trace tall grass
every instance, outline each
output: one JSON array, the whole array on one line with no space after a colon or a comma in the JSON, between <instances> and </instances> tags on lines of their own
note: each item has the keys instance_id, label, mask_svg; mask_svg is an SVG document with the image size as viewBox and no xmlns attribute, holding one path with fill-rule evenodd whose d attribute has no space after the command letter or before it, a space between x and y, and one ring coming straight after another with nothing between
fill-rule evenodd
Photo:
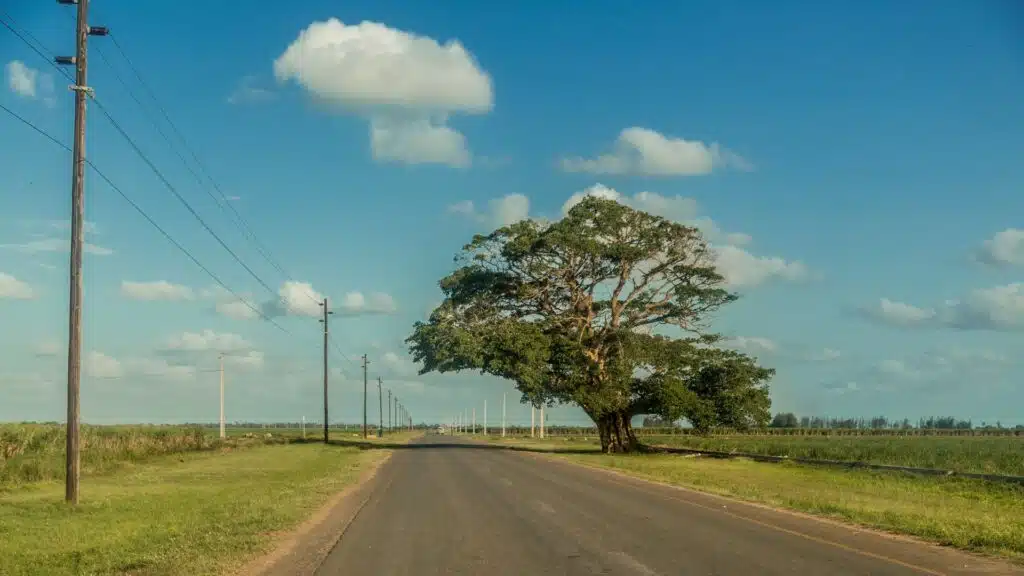
<instances>
[{"instance_id":1,"label":"tall grass","mask_svg":"<svg viewBox=\"0 0 1024 576\"><path fill-rule=\"evenodd\" d=\"M644 436L643 441L649 444L726 452L739 452L763 455L860 462L991 474L1024 475L1024 438L1007 436L786 436L733 435L708 437L688 436Z\"/></svg>"},{"instance_id":2,"label":"tall grass","mask_svg":"<svg viewBox=\"0 0 1024 576\"><path fill-rule=\"evenodd\" d=\"M278 435L254 434L220 440L211 431L198 427L172 426L97 426L83 425L80 431L82 474L95 474L108 472L117 468L157 456L222 448L239 447L256 443L285 442L289 438ZM0 489L25 483L64 479L65 429L61 424L0 424Z\"/></svg>"}]
</instances>

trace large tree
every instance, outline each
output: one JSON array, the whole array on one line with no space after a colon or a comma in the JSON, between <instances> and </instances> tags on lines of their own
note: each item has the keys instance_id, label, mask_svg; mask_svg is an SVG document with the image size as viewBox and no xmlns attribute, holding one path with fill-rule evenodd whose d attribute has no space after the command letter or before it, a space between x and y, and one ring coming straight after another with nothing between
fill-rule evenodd
<instances>
[{"instance_id":1,"label":"large tree","mask_svg":"<svg viewBox=\"0 0 1024 576\"><path fill-rule=\"evenodd\" d=\"M459 268L439 282L445 297L426 323L417 322L408 342L415 359L424 365L420 373L474 370L512 380L530 404L570 403L580 407L596 422L605 452L631 451L639 446L630 424L634 415L652 414L671 421L686 417L700 431L719 425L741 428L766 424L770 418L767 382L774 373L743 354L715 347L720 337L707 331L710 314L737 297L725 290L723 277L716 271L712 252L697 229L630 208L612 200L586 196L556 223L544 223L528 219L473 238L456 258Z\"/></svg>"}]
</instances>

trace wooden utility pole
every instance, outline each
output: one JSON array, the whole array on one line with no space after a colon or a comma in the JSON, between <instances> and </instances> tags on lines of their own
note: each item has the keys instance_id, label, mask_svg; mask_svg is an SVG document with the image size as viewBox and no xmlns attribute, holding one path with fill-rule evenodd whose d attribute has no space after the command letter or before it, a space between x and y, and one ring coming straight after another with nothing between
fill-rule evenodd
<instances>
[{"instance_id":1,"label":"wooden utility pole","mask_svg":"<svg viewBox=\"0 0 1024 576\"><path fill-rule=\"evenodd\" d=\"M90 35L105 36L108 32L105 27L89 27L88 22L88 0L77 0L76 53L75 57L56 57L55 62L61 65L72 65L76 67L75 84L69 87L75 94L70 254L69 289L69 329L67 379L66 464L65 500L75 506L79 499L80 459L80 438L79 434L80 416L81 335L82 297L82 260L84 245L85 136L86 102L92 91L87 85L87 40ZM75 4L74 0L57 0L61 4Z\"/></svg>"},{"instance_id":2,"label":"wooden utility pole","mask_svg":"<svg viewBox=\"0 0 1024 576\"><path fill-rule=\"evenodd\" d=\"M224 410L225 402L225 392L224 369L224 354L219 354L220 366L220 402L219 431L219 435L221 439L226 438L225 423L225 414Z\"/></svg>"},{"instance_id":3,"label":"wooden utility pole","mask_svg":"<svg viewBox=\"0 0 1024 576\"><path fill-rule=\"evenodd\" d=\"M367 369L369 362L366 354L362 356L363 362L364 381L363 400L363 438L366 439L368 435L367 426Z\"/></svg>"},{"instance_id":4,"label":"wooden utility pole","mask_svg":"<svg viewBox=\"0 0 1024 576\"><path fill-rule=\"evenodd\" d=\"M320 321L323 325L323 407L324 411L323 434L323 440L326 445L329 441L329 414L328 407L329 403L328 396L328 383L329 379L328 360L328 341L329 335L328 318L333 312L329 310L328 300L326 296L320 305L323 309L323 317Z\"/></svg>"},{"instance_id":5,"label":"wooden utility pole","mask_svg":"<svg viewBox=\"0 0 1024 576\"><path fill-rule=\"evenodd\" d=\"M379 407L379 418L380 420L377 434L378 438L382 438L383 434L383 411L382 388L382 380L379 376L378 379Z\"/></svg>"},{"instance_id":6,"label":"wooden utility pole","mask_svg":"<svg viewBox=\"0 0 1024 576\"><path fill-rule=\"evenodd\" d=\"M392 393L389 389L389 421L388 419L389 424L388 428L389 432L393 432L392 408Z\"/></svg>"}]
</instances>

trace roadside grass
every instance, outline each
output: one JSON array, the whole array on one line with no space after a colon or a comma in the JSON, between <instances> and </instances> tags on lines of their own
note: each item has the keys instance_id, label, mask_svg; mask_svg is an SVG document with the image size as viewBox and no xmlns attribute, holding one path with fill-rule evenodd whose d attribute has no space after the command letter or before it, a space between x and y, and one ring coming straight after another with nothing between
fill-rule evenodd
<instances>
[{"instance_id":1,"label":"roadside grass","mask_svg":"<svg viewBox=\"0 0 1024 576\"><path fill-rule=\"evenodd\" d=\"M807 436L735 435L714 435L705 437L688 435L660 435L640 436L640 441L651 446L674 447L722 452L736 452L760 455L856 462L980 473L1024 476L1024 436L837 436L808 435ZM586 448L599 446L598 438L591 436L550 436L544 439L524 437L514 438L526 442L543 443L552 447ZM492 435L486 440L501 443L501 438Z\"/></svg>"},{"instance_id":2,"label":"roadside grass","mask_svg":"<svg viewBox=\"0 0 1024 576\"><path fill-rule=\"evenodd\" d=\"M785 463L775 464L739 459L728 460L667 454L605 455L595 450L589 453L558 453L567 449L587 449L594 446L590 442L555 439L487 439L493 443L527 447L553 452L556 457L585 465L614 470L639 477L739 499L821 516L869 527L915 536L943 545L1005 557L1024 564L1024 486L960 478L926 477L900 473L832 468Z\"/></svg>"},{"instance_id":3,"label":"roadside grass","mask_svg":"<svg viewBox=\"0 0 1024 576\"><path fill-rule=\"evenodd\" d=\"M0 574L11 576L74 574L191 575L216 574L241 565L249 558L271 548L278 535L300 523L328 499L356 479L360 472L389 453L385 450L360 450L356 447L302 443L256 446L243 450L230 449L165 455L112 473L89 475L83 479L81 502L75 510L63 504L63 485L48 481L25 484L0 493Z\"/></svg>"},{"instance_id":4,"label":"roadside grass","mask_svg":"<svg viewBox=\"0 0 1024 576\"><path fill-rule=\"evenodd\" d=\"M706 437L675 435L660 435L640 438L643 442L654 445L726 452L741 452L759 455L782 456L829 460L848 461L981 473L1024 476L1024 436L798 436L736 435Z\"/></svg>"},{"instance_id":5,"label":"roadside grass","mask_svg":"<svg viewBox=\"0 0 1024 576\"><path fill-rule=\"evenodd\" d=\"M241 449L270 444L283 444L299 442L314 443L322 439L322 429L307 428L304 436L300 428L227 427L226 438L220 440L218 428L190 426L156 425L131 425L105 426L83 425L80 430L81 446L81 474L86 477L114 473L163 456L194 452ZM0 423L0 493L17 486L46 481L62 481L64 477L65 428L58 424L20 424ZM381 441L371 435L368 442L403 443L423 432L401 431L386 435ZM331 441L361 438L361 431L331 429Z\"/></svg>"}]
</instances>

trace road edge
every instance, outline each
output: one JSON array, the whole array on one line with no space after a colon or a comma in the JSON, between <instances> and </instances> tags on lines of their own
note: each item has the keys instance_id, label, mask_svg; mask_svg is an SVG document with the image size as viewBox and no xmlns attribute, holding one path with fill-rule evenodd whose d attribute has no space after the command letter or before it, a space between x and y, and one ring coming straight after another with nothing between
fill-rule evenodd
<instances>
[{"instance_id":1,"label":"road edge","mask_svg":"<svg viewBox=\"0 0 1024 576\"><path fill-rule=\"evenodd\" d=\"M634 475L630 473L559 457L558 454L537 452L515 451L528 457L555 462L592 471L631 482L677 491L701 498L708 498L715 501L730 503L772 514L777 514L816 522L826 526L858 532L895 541L918 545L940 554L971 559L979 564L970 568L979 570L970 573L999 574L1024 574L1024 564L1015 562L1013 558L1001 557L944 545L911 535L798 511L714 493ZM802 537L812 536L798 530L783 530L793 532ZM1004 568L1011 571L1003 572Z\"/></svg>"},{"instance_id":2,"label":"road edge","mask_svg":"<svg viewBox=\"0 0 1024 576\"><path fill-rule=\"evenodd\" d=\"M356 481L329 498L321 507L297 527L289 532L286 538L270 551L248 562L241 567L228 573L238 576L312 576L368 501L376 488L380 477L379 472L395 453L390 450L385 456L371 463L359 475Z\"/></svg>"}]
</instances>

